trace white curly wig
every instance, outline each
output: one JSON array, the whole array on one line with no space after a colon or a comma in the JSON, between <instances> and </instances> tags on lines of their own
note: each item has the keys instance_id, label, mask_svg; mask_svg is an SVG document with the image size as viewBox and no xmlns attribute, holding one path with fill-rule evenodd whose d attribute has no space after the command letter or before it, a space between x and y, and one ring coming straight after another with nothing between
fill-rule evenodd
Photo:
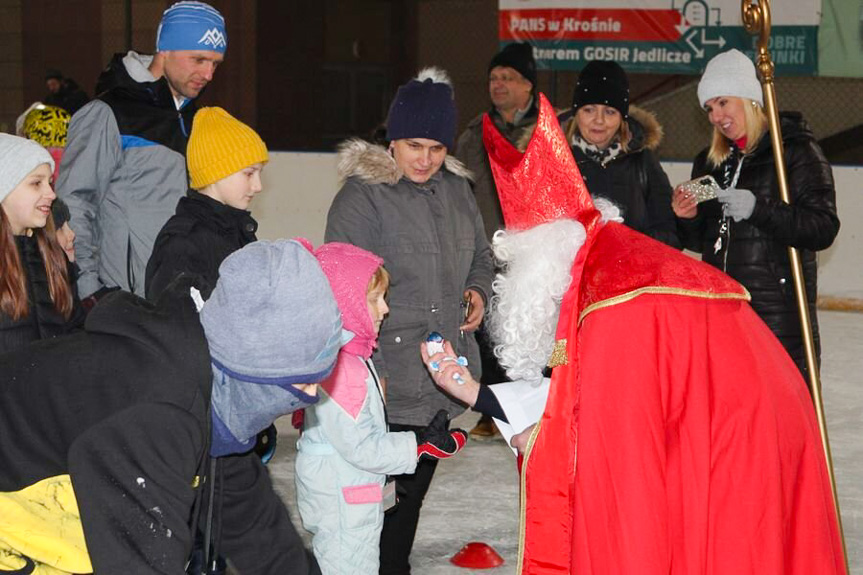
<instances>
[{"instance_id":1,"label":"white curly wig","mask_svg":"<svg viewBox=\"0 0 863 575\"><path fill-rule=\"evenodd\" d=\"M489 327L495 346L495 354L511 379L532 381L538 383L554 347L555 335L561 302L572 280L570 273L573 261L586 238L585 228L580 222L570 219L560 219L521 231L498 231L493 238L494 254L505 269L494 280ZM597 198L593 202L602 214L602 221L622 221L619 209L608 200Z\"/></svg>"}]
</instances>

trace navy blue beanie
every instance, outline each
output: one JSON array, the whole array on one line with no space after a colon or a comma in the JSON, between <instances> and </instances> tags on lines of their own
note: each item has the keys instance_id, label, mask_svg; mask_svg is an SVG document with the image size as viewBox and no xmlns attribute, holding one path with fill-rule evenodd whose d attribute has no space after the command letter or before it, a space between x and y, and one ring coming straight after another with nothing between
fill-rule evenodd
<instances>
[{"instance_id":1,"label":"navy blue beanie","mask_svg":"<svg viewBox=\"0 0 863 575\"><path fill-rule=\"evenodd\" d=\"M399 88L389 110L387 121L387 139L391 141L409 138L425 138L439 142L451 150L454 143L456 124L456 109L453 90L448 77L444 71L433 67L424 69L413 79Z\"/></svg>"}]
</instances>

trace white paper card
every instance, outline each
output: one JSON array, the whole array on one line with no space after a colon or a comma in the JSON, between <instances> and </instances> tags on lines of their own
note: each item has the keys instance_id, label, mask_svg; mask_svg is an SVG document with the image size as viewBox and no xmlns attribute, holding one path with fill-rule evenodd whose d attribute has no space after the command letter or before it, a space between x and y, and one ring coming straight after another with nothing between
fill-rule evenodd
<instances>
[{"instance_id":1,"label":"white paper card","mask_svg":"<svg viewBox=\"0 0 863 575\"><path fill-rule=\"evenodd\" d=\"M513 435L521 432L539 421L544 411L549 390L550 378L543 378L542 382L536 386L524 380L505 382L489 386L496 397L508 419L508 423L494 418L495 423L508 446ZM510 446L514 454L518 454L516 450Z\"/></svg>"}]
</instances>

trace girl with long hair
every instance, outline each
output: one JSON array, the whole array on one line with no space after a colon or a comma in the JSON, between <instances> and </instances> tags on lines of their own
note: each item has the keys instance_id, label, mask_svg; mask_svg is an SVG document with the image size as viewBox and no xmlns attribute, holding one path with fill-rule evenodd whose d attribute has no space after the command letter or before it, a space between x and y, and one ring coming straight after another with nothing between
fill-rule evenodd
<instances>
[{"instance_id":1,"label":"girl with long hair","mask_svg":"<svg viewBox=\"0 0 863 575\"><path fill-rule=\"evenodd\" d=\"M69 263L57 240L51 213L51 205L56 196L50 184L55 162L47 151L35 142L15 136L0 134L0 353L15 350L32 341L56 336L72 330L82 324L82 314L70 273Z\"/></svg>"}]
</instances>

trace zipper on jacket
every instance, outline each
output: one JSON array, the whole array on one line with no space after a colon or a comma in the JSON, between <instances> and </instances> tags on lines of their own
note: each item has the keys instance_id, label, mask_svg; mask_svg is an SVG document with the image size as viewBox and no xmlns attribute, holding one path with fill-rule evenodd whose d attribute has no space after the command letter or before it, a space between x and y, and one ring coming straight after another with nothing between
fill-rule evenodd
<instances>
[{"instance_id":1,"label":"zipper on jacket","mask_svg":"<svg viewBox=\"0 0 863 575\"><path fill-rule=\"evenodd\" d=\"M184 136L188 139L189 135L187 132L181 110L177 110L178 120L181 130Z\"/></svg>"},{"instance_id":2,"label":"zipper on jacket","mask_svg":"<svg viewBox=\"0 0 863 575\"><path fill-rule=\"evenodd\" d=\"M132 263L132 255L131 236L127 240L127 282L129 287L129 291L133 293L135 292L135 281Z\"/></svg>"}]
</instances>

